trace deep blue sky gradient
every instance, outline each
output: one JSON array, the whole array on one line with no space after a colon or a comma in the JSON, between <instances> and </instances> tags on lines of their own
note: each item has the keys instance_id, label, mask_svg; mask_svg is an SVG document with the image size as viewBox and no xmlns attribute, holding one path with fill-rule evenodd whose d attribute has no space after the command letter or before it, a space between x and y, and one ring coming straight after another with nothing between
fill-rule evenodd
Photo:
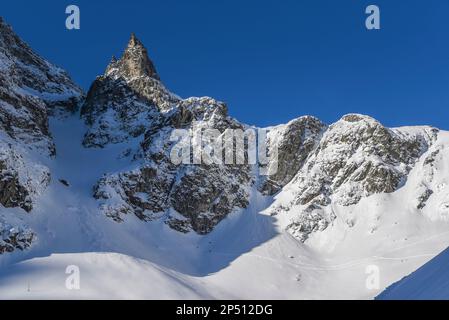
<instances>
[{"instance_id":1,"label":"deep blue sky gradient","mask_svg":"<svg viewBox=\"0 0 449 320\"><path fill-rule=\"evenodd\" d=\"M169 89L183 97L208 95L228 103L230 114L247 123L263 126L282 123L301 115L312 114L329 123L336 121L344 114L353 112L369 114L389 126L428 124L449 130L449 0L290 0L274 1L235 0L219 1L201 0L115 1L97 0L38 0L2 1L0 13L13 27L17 33L39 53L52 62L66 69L86 91L94 78L103 72L112 55L120 55L133 31L146 45L162 79ZM381 31L368 31L365 27L365 7L370 4L377 4L381 10ZM77 4L81 10L81 31L65 30L65 7L70 4Z\"/></svg>"}]
</instances>

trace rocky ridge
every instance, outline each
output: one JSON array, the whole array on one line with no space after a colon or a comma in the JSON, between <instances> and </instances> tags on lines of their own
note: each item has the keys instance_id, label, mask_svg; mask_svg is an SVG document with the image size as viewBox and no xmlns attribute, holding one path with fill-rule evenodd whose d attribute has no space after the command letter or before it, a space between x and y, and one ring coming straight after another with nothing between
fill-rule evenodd
<instances>
[{"instance_id":1,"label":"rocky ridge","mask_svg":"<svg viewBox=\"0 0 449 320\"><path fill-rule=\"evenodd\" d=\"M170 151L173 147L170 137L174 129L217 128L222 132L227 128L244 129L249 127L228 117L226 105L211 98L196 98L182 99L171 93L164 87L142 43L133 35L121 59L112 61L101 79L107 83L108 92L121 92L109 107L97 101L110 101L94 83L89 95L97 97L83 107L85 117L91 126L87 137L99 136L106 137L99 146L124 142L127 137L140 137L140 146L131 153L136 165L135 170L105 175L95 186L94 196L100 200L102 210L116 221L122 221L124 214L133 213L143 220L163 219L174 229L184 232L192 230L202 234L212 231L215 225L231 212L248 206L253 185L266 196L291 194L288 201L275 201L269 210L274 215L290 211L298 212L286 227L294 236L304 242L312 232L326 229L336 217L332 205L350 206L357 204L361 199L374 194L394 192L404 185L408 174L418 160L437 139L438 130L433 128L421 128L412 132L404 129L389 129L368 116L349 114L330 126L313 117L307 116L296 119L287 124L268 129L268 153L276 146L278 158L265 165L253 166L205 165L173 165L170 160ZM418 198L420 210L431 193L430 189L424 191ZM276 167L275 173L268 176L258 175L258 169ZM100 128L96 125L98 121L104 123L115 123ZM126 125L125 129L117 129L115 124ZM136 134L128 134L138 127ZM142 121L136 126L135 121Z\"/></svg>"},{"instance_id":2,"label":"rocky ridge","mask_svg":"<svg viewBox=\"0 0 449 320\"><path fill-rule=\"evenodd\" d=\"M440 133L438 129L427 127L389 129L374 119L364 115L350 114L329 126L312 116L299 117L284 125L268 128L268 155L278 154L267 164L248 165L174 163L171 158L174 145L191 142L172 139L178 129L186 130L192 138L208 129L217 129L222 137L226 129L255 129L229 116L226 104L209 97L195 97L184 99L170 92L164 85L144 45L133 34L121 58L112 60L103 74L93 82L85 99L81 90L70 79L66 73L38 56L14 34L9 26L0 20L0 148L0 202L4 208L19 208L31 213L34 204L51 181L51 171L41 160L58 156L48 125L49 116L62 116L76 112L81 103L80 117L88 128L81 143L87 149L118 147L120 151L117 157L128 159L130 164L115 172L107 172L94 184L92 195L96 200L101 213L119 223L134 215L144 222L162 220L172 229L185 233L192 231L202 235L209 233L228 215L251 206L252 194L259 192L274 202L266 209L273 215L280 217L289 216L283 226L300 241L306 241L312 234L329 228L338 217L335 208L356 206L362 200L377 194L392 194L403 187L415 167L422 166L423 172L414 196L414 209L420 212L425 211L434 194L442 188L438 178L437 169L441 162L441 145L437 143ZM5 221L0 213L0 253L28 247L36 236L28 227ZM259 173L268 168L277 168L268 177ZM349 228L356 222L347 218L346 222Z\"/></svg>"},{"instance_id":3,"label":"rocky ridge","mask_svg":"<svg viewBox=\"0 0 449 320\"><path fill-rule=\"evenodd\" d=\"M207 233L229 213L238 208L244 208L248 205L249 195L248 191L253 181L249 166L173 164L170 158L170 151L177 142L170 139L175 129L190 130L192 135L207 128L217 129L223 131L228 128L244 129L244 125L228 116L226 105L209 97L182 99L169 92L161 82L159 77L141 42L133 34L121 59L112 61L103 76L98 77L90 89L85 103L81 109L81 114L89 128L83 143L87 147L104 147L110 144L123 143L132 139L139 139L140 143L137 150L128 151L128 156L134 159L134 169L105 175L94 187L94 197L100 201L100 209L108 216L120 222L126 214L133 214L145 221L163 218L170 227L182 232L193 230L201 234Z\"/></svg>"},{"instance_id":4,"label":"rocky ridge","mask_svg":"<svg viewBox=\"0 0 449 320\"><path fill-rule=\"evenodd\" d=\"M388 129L375 120L367 116L351 114L345 116L327 129L316 148L311 153L284 191L288 196L274 204L271 209L273 214L285 211L298 212L287 227L290 232L302 241L306 240L309 234L315 231L324 230L336 217L333 209L334 205L346 207L355 205L363 198L382 193L393 193L405 184L409 173L421 157L433 144L437 139L439 131L435 128L425 127L410 130L406 128ZM422 209L427 192L417 209ZM352 221L347 221L350 226Z\"/></svg>"},{"instance_id":5,"label":"rocky ridge","mask_svg":"<svg viewBox=\"0 0 449 320\"><path fill-rule=\"evenodd\" d=\"M6 208L18 207L30 213L34 203L50 182L51 176L50 170L38 159L51 158L56 155L56 149L49 128L49 115L62 116L68 113L76 113L79 103L83 97L82 91L70 78L65 71L49 63L38 55L14 33L11 27L0 17L0 204ZM33 238L32 234L28 229L6 224L0 224L0 252L8 252L16 248L23 249L27 247Z\"/></svg>"}]
</instances>

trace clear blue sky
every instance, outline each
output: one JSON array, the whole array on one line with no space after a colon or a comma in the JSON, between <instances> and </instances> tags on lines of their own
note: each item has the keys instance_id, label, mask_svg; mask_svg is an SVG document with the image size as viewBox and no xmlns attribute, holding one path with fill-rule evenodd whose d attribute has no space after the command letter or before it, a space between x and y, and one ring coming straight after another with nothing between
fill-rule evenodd
<instances>
[{"instance_id":1,"label":"clear blue sky","mask_svg":"<svg viewBox=\"0 0 449 320\"><path fill-rule=\"evenodd\" d=\"M300 115L311 114L330 124L349 112L369 114L389 126L429 124L449 130L449 0L306 0L258 1L164 0L152 1L124 0L102 1L98 0L42 1L16 0L2 2L0 13L31 46L46 58L69 71L73 78L87 90L94 77L101 74L113 54L119 56L127 42L131 32L135 32L147 47L163 81L169 89L183 97L208 95L227 102L231 114L244 122L263 126L282 123ZM69 31L65 29L65 6L76 3L81 9L81 31ZM365 7L370 4L377 4L381 10L381 31L368 31L365 27Z\"/></svg>"}]
</instances>

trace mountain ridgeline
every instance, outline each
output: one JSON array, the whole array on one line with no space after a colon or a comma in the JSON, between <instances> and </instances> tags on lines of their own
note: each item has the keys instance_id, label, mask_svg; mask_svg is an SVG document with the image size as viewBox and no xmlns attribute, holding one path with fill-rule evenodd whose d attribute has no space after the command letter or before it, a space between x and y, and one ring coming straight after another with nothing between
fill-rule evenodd
<instances>
[{"instance_id":1,"label":"mountain ridgeline","mask_svg":"<svg viewBox=\"0 0 449 320\"><path fill-rule=\"evenodd\" d=\"M208 234L225 218L250 206L257 193L269 201L264 211L278 219L282 228L304 243L312 235L332 227L339 218L351 229L358 221L350 216L339 216L340 208L352 208L376 194L393 194L408 183L408 176L419 166L419 172L413 180L413 192L405 201L412 204L412 213L426 215L431 219L446 219L449 208L435 194L445 190L438 180L438 169L444 162L440 140L441 131L431 127L409 127L390 129L370 117L357 114L346 115L330 126L311 116L304 116L268 129L268 153L276 147L278 154L266 166L277 166L276 172L267 176L260 175L261 164L174 164L169 156L175 142L170 138L176 129L192 130L217 129L221 132L231 128L245 130L251 127L229 116L226 104L209 97L183 99L169 91L164 85L145 47L133 33L123 54L119 59L113 58L103 74L95 79L86 95L70 78L66 72L43 59L21 40L5 22L0 20L0 254L29 248L39 236L38 232L28 227L20 217L34 214L33 209L50 183L55 179L49 165L59 155L48 123L51 118L80 117L86 130L80 144L91 152L109 148L117 150L116 159L128 159L127 165L119 170L104 173L91 187L91 195L97 204L97 213L117 223L125 223L128 217L135 216L143 223L162 221L173 232Z\"/></svg>"}]
</instances>

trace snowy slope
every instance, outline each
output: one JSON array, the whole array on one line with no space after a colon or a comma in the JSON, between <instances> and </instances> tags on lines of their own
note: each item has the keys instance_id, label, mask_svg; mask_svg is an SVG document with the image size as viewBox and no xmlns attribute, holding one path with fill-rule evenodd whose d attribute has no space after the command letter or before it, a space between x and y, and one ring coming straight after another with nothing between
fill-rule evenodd
<instances>
[{"instance_id":1,"label":"snowy slope","mask_svg":"<svg viewBox=\"0 0 449 320\"><path fill-rule=\"evenodd\" d=\"M382 300L428 300L432 299L439 300L445 300L449 299L449 272L448 268L449 262L449 249L446 250L416 271L390 286L375 299Z\"/></svg>"},{"instance_id":2,"label":"snowy slope","mask_svg":"<svg viewBox=\"0 0 449 320\"><path fill-rule=\"evenodd\" d=\"M67 188L55 179L37 208L25 220L39 235L38 241L31 250L0 256L3 266L0 273L0 298L185 298L312 299L373 298L389 285L416 269L444 249L449 241L447 224L432 221L424 215L403 208L403 199L417 186L412 177L403 188L390 195L377 195L366 199L345 213L358 217L359 221L351 231L344 223L336 222L334 226L314 235L305 243L299 242L283 229L281 220L263 212L273 200L254 191L249 209L231 215L209 235L181 234L158 222L144 224L134 216L128 216L124 223L118 224L99 213L87 187L106 170L113 170L126 164L126 159L121 163L114 159L117 147L91 151L74 142L82 140L83 126L76 116L65 121L53 120L51 125L60 156L48 164L56 177L66 179L71 185ZM81 274L81 291L65 289L66 269L68 265L79 265ZM375 264L380 268L380 289L372 290L366 288L366 267ZM380 221L374 234L369 232L376 221ZM420 176L419 169L411 173ZM448 144L443 138L441 143Z\"/></svg>"},{"instance_id":3,"label":"snowy slope","mask_svg":"<svg viewBox=\"0 0 449 320\"><path fill-rule=\"evenodd\" d=\"M186 276L173 272L167 271L149 262L113 253L86 253L82 254L56 254L46 258L39 258L31 259L4 270L5 277L0 280L0 298L5 299L136 299L145 297L149 299L186 298L208 298L207 294L201 295L201 290L190 285ZM75 264L81 270L80 290L68 290L65 285L67 276L65 272L67 267Z\"/></svg>"}]
</instances>

